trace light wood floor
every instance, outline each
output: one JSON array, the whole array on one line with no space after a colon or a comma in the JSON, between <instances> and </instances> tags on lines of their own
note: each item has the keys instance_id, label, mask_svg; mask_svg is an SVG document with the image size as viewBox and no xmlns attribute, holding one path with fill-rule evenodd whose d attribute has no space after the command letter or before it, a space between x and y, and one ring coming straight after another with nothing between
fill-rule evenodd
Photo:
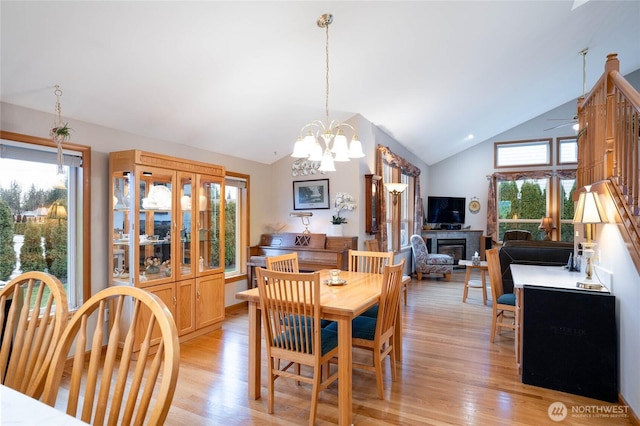
<instances>
[{"instance_id":1,"label":"light wood floor","mask_svg":"<svg viewBox=\"0 0 640 426\"><path fill-rule=\"evenodd\" d=\"M471 289L466 305L461 302L464 272L455 270L451 282L427 277L421 281L413 280L409 288L409 304L403 312L404 336L403 362L398 365L398 381L391 382L388 360L386 367L385 400L378 400L374 374L357 370L353 374L353 421L355 425L450 425L534 425L557 424L586 425L632 425L631 415L615 418L584 414L585 410L612 404L592 399L522 384L515 368L513 332L507 331L490 344L491 305L483 306L480 289ZM247 383L247 309L228 314L222 329L181 345L181 368L173 404L167 419L166 425L247 425L256 424L299 425L308 422L311 386L303 384L299 386L289 380L276 381L275 414L267 414L266 379L263 354L262 400L248 400ZM316 425L337 424L337 383L320 394ZM558 424L550 420L547 411L552 402L563 402L568 410L568 417ZM581 414L572 414L572 410L580 410Z\"/></svg>"}]
</instances>

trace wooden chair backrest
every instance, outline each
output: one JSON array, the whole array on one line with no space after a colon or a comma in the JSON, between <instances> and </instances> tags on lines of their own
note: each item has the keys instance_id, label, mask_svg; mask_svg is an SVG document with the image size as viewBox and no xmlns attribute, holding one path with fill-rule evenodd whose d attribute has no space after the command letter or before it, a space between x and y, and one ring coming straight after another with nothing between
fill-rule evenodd
<instances>
[{"instance_id":1,"label":"wooden chair backrest","mask_svg":"<svg viewBox=\"0 0 640 426\"><path fill-rule=\"evenodd\" d=\"M265 339L270 356L282 357L283 351L291 354L282 358L295 362L303 362L307 364L313 364L314 357L321 357L321 351L312 349L321 347L320 306L320 273L291 273L267 270L262 268L257 268L258 286L265 333Z\"/></svg>"},{"instance_id":2,"label":"wooden chair backrest","mask_svg":"<svg viewBox=\"0 0 640 426\"><path fill-rule=\"evenodd\" d=\"M499 250L497 247L492 249L486 250L485 254L486 254L490 283L491 290L494 303L504 292L503 287L501 270L499 256Z\"/></svg>"},{"instance_id":3,"label":"wooden chair backrest","mask_svg":"<svg viewBox=\"0 0 640 426\"><path fill-rule=\"evenodd\" d=\"M70 350L75 343L66 409L66 413L94 425L163 424L172 402L178 375L180 356L178 335L175 323L169 309L157 296L140 288L125 286L105 288L87 300L73 316L64 332L54 354L42 399L48 405L55 406L62 377ZM144 336L140 343L140 351L136 357L133 350L136 330L142 323L144 328ZM152 347L151 341L158 329L160 333L159 345ZM110 314L111 330L106 324ZM105 336L109 336L105 345Z\"/></svg>"},{"instance_id":4,"label":"wooden chair backrest","mask_svg":"<svg viewBox=\"0 0 640 426\"><path fill-rule=\"evenodd\" d=\"M68 307L67 296L62 283L55 277L46 273L34 271L24 273L8 282L0 291L0 327L2 327L2 338L0 349L0 383L34 398L39 398L43 390L46 378L55 347L68 321Z\"/></svg>"},{"instance_id":5,"label":"wooden chair backrest","mask_svg":"<svg viewBox=\"0 0 640 426\"><path fill-rule=\"evenodd\" d=\"M393 263L393 252L375 252L367 251L349 250L349 255L348 270L350 271L374 273L383 273L383 266L390 265Z\"/></svg>"},{"instance_id":6,"label":"wooden chair backrest","mask_svg":"<svg viewBox=\"0 0 640 426\"><path fill-rule=\"evenodd\" d=\"M393 334L398 313L401 295L402 281L402 277L404 266L404 258L400 263L395 265L388 265L383 267L383 285L380 298L376 330L376 336L384 339L389 335Z\"/></svg>"},{"instance_id":7,"label":"wooden chair backrest","mask_svg":"<svg viewBox=\"0 0 640 426\"><path fill-rule=\"evenodd\" d=\"M379 244L377 239L372 239L370 240L364 240L366 252L367 251L379 252L380 250Z\"/></svg>"},{"instance_id":8,"label":"wooden chair backrest","mask_svg":"<svg viewBox=\"0 0 640 426\"><path fill-rule=\"evenodd\" d=\"M275 256L270 256L266 257L266 267L268 270L284 272L297 273L299 272L298 255L296 251L291 253Z\"/></svg>"}]
</instances>

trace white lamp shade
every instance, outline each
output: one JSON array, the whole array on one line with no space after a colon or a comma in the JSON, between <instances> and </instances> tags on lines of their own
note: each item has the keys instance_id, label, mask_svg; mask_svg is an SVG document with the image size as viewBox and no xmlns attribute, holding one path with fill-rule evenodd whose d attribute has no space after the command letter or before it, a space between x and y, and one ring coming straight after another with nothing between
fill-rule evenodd
<instances>
[{"instance_id":1,"label":"white lamp shade","mask_svg":"<svg viewBox=\"0 0 640 426\"><path fill-rule=\"evenodd\" d=\"M581 193L577 204L573 220L574 223L593 224L600 223L604 223L608 221L605 211L598 197L598 193L590 192L588 187L586 192Z\"/></svg>"},{"instance_id":2,"label":"white lamp shade","mask_svg":"<svg viewBox=\"0 0 640 426\"><path fill-rule=\"evenodd\" d=\"M404 183L385 183L384 185L385 187L390 193L397 194L404 192L408 185Z\"/></svg>"},{"instance_id":3,"label":"white lamp shade","mask_svg":"<svg viewBox=\"0 0 640 426\"><path fill-rule=\"evenodd\" d=\"M295 143L293 152L290 157L299 158L304 158L308 157L309 153L306 150L305 141L300 136Z\"/></svg>"},{"instance_id":4,"label":"white lamp shade","mask_svg":"<svg viewBox=\"0 0 640 426\"><path fill-rule=\"evenodd\" d=\"M352 158L361 158L365 156L365 155L363 151L361 142L354 136L354 137L351 142L349 152L349 157Z\"/></svg>"},{"instance_id":5,"label":"white lamp shade","mask_svg":"<svg viewBox=\"0 0 640 426\"><path fill-rule=\"evenodd\" d=\"M314 144L309 156L309 161L322 161L323 155L323 151L321 145L316 141Z\"/></svg>"},{"instance_id":6,"label":"white lamp shade","mask_svg":"<svg viewBox=\"0 0 640 426\"><path fill-rule=\"evenodd\" d=\"M335 161L349 161L349 151L346 138L340 131L334 138L333 144L331 152L335 153Z\"/></svg>"},{"instance_id":7,"label":"white lamp shade","mask_svg":"<svg viewBox=\"0 0 640 426\"><path fill-rule=\"evenodd\" d=\"M335 167L333 158L331 154L328 150L326 150L323 156L320 166L318 170L326 172L335 171Z\"/></svg>"}]
</instances>

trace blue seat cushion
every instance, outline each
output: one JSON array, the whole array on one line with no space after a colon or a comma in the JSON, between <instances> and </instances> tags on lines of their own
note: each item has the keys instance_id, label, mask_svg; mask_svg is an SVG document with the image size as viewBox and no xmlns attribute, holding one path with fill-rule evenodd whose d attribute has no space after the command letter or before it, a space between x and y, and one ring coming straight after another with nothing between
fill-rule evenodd
<instances>
[{"instance_id":1,"label":"blue seat cushion","mask_svg":"<svg viewBox=\"0 0 640 426\"><path fill-rule=\"evenodd\" d=\"M313 337L311 328L302 328L295 326L292 327L275 338L274 341L275 346L281 347L285 347L287 342L297 350L303 351L306 345L307 335L311 340ZM321 331L321 344L322 356L338 346L338 337L337 332L323 328ZM314 348L311 346L311 353L313 353Z\"/></svg>"},{"instance_id":2,"label":"blue seat cushion","mask_svg":"<svg viewBox=\"0 0 640 426\"><path fill-rule=\"evenodd\" d=\"M376 327L377 323L377 318L373 318L361 315L352 320L352 337L357 338L369 340L374 340ZM327 330L337 332L337 323L333 323L323 330Z\"/></svg>"},{"instance_id":3,"label":"blue seat cushion","mask_svg":"<svg viewBox=\"0 0 640 426\"><path fill-rule=\"evenodd\" d=\"M497 298L497 303L506 305L510 305L515 306L516 298L514 293L506 293Z\"/></svg>"},{"instance_id":4,"label":"blue seat cushion","mask_svg":"<svg viewBox=\"0 0 640 426\"><path fill-rule=\"evenodd\" d=\"M297 315L290 315L289 317L284 319L282 322L285 325L295 324L296 326L300 326L302 321L303 326L311 326L313 319L309 317L304 317L303 316L304 320L300 321L300 317ZM334 321L322 319L321 318L320 323L321 329L326 327Z\"/></svg>"},{"instance_id":5,"label":"blue seat cushion","mask_svg":"<svg viewBox=\"0 0 640 426\"><path fill-rule=\"evenodd\" d=\"M361 315L372 318L377 318L378 314L379 306L380 305L376 304L361 314Z\"/></svg>"}]
</instances>

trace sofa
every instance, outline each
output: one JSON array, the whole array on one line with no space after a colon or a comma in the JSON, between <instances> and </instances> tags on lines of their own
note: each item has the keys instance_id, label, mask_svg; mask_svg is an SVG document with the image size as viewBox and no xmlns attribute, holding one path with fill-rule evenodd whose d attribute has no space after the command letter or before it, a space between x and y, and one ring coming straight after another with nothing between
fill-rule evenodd
<instances>
[{"instance_id":1,"label":"sofa","mask_svg":"<svg viewBox=\"0 0 640 426\"><path fill-rule=\"evenodd\" d=\"M510 268L511 263L520 264L551 266L563 266L567 265L570 255L574 253L574 244L570 242L544 241L531 240L512 240L504 242L499 251L499 255L504 293L513 293L513 280Z\"/></svg>"}]
</instances>

